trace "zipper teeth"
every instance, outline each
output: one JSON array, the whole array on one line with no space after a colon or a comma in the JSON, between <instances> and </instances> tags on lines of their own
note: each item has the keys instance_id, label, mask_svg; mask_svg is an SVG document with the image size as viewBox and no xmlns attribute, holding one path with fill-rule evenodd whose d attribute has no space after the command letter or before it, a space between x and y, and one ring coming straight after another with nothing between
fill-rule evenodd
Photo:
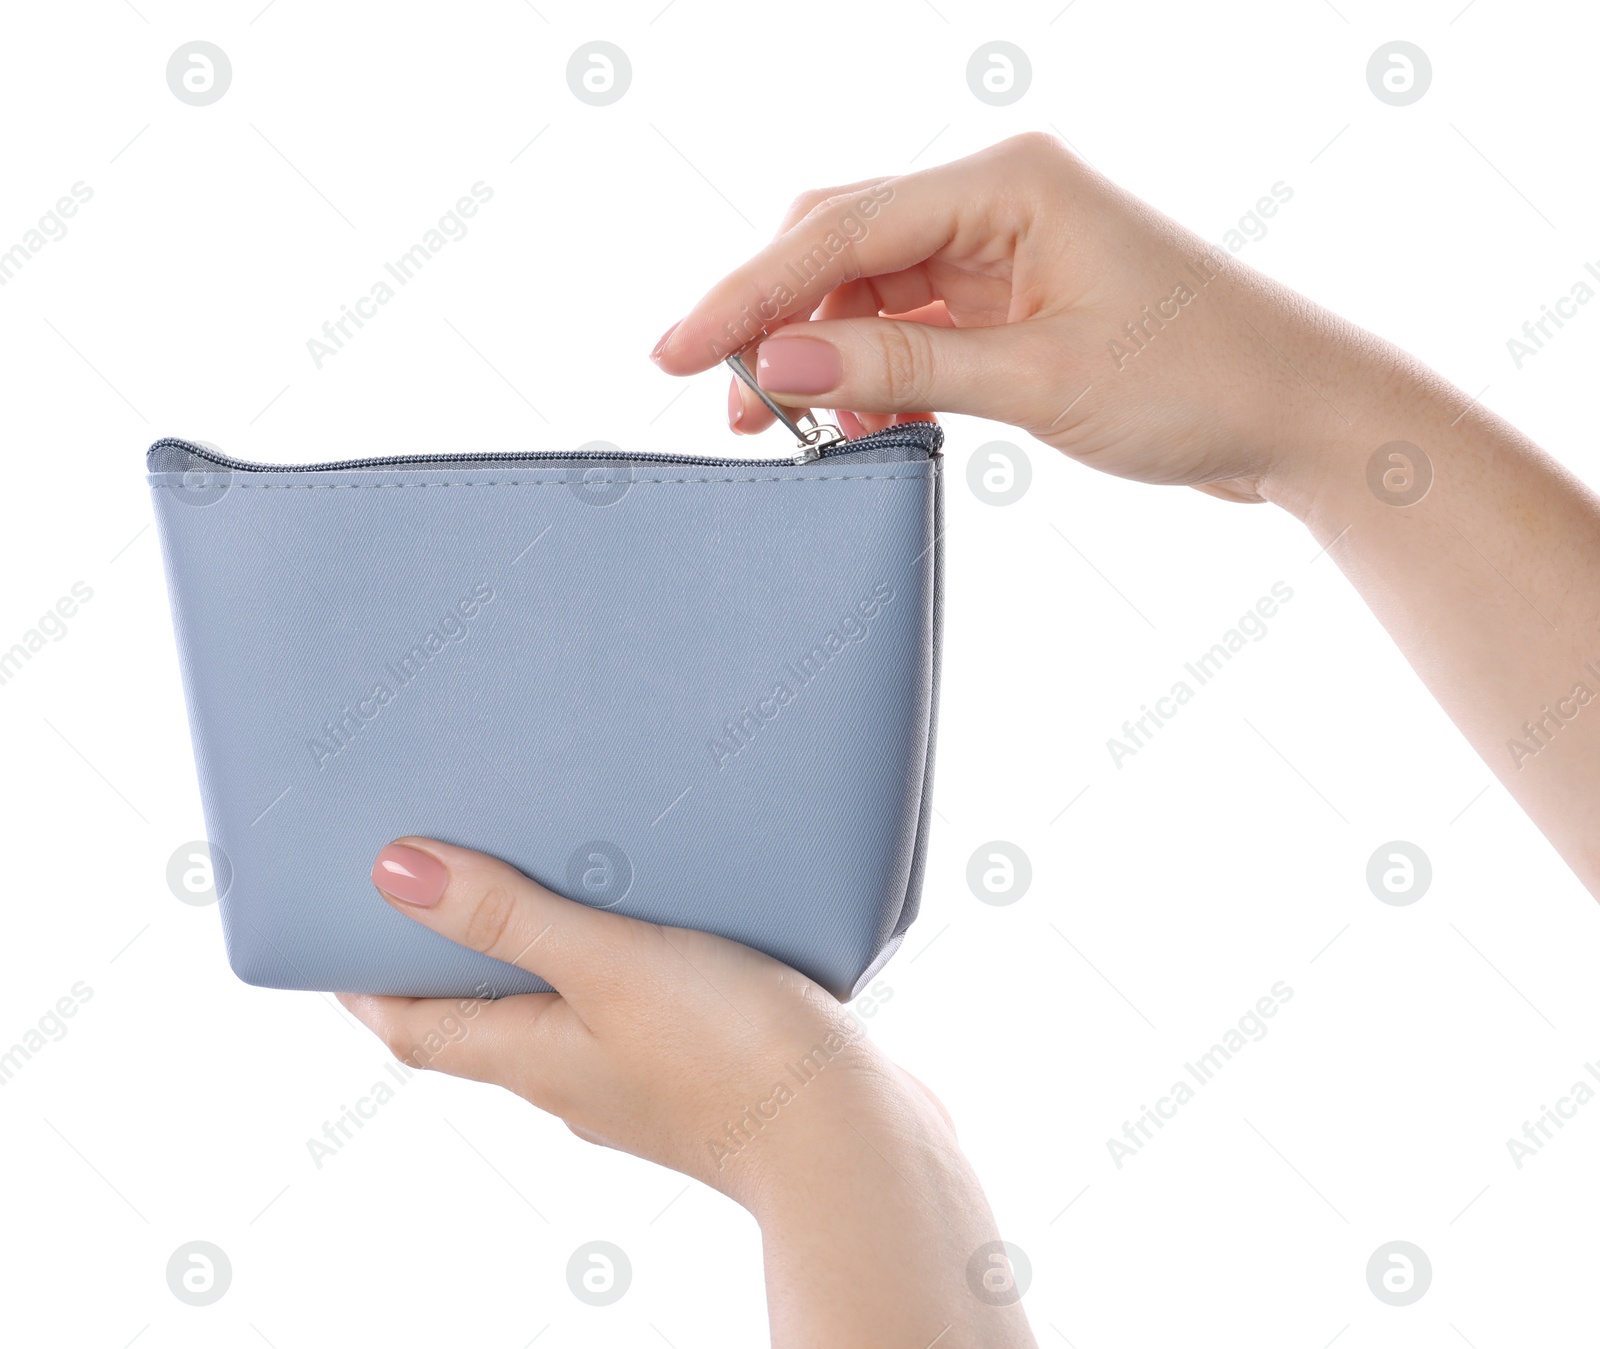
<instances>
[{"instance_id":1,"label":"zipper teeth","mask_svg":"<svg viewBox=\"0 0 1600 1349\"><path fill-rule=\"evenodd\" d=\"M789 458L721 457L626 451L598 451L585 455L556 451L519 451L388 456L291 465L265 464L236 459L177 437L165 437L152 444L148 454L164 448L177 448L226 469L245 472L303 473L339 470L421 466L467 462L487 463L545 461L587 462L606 461L698 465L791 466L798 461ZM939 433L936 424L913 422L895 426L849 441L837 442L822 449L819 459L887 445L911 444L932 456Z\"/></svg>"}]
</instances>

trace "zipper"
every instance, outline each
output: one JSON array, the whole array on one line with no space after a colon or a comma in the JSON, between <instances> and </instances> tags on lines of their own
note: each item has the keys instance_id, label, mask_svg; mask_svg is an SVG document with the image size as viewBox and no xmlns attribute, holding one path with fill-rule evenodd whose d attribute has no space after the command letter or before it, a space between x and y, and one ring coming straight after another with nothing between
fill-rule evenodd
<instances>
[{"instance_id":1,"label":"zipper","mask_svg":"<svg viewBox=\"0 0 1600 1349\"><path fill-rule=\"evenodd\" d=\"M750 371L739 352L725 358L725 363L742 383L771 411L777 421L796 437L800 450L794 462L807 463L824 457L826 448L845 439L842 429L832 425L818 422L808 410L796 412L779 403L761 386L756 375Z\"/></svg>"},{"instance_id":2,"label":"zipper","mask_svg":"<svg viewBox=\"0 0 1600 1349\"><path fill-rule=\"evenodd\" d=\"M388 454L369 459L337 459L319 464L257 464L175 436L165 436L148 449L151 460L159 450L176 450L235 473L317 473L350 468L413 468L433 464L600 463L649 464L703 464L711 467L816 463L820 459L902 449L916 450L932 460L944 443L944 430L935 422L908 422L850 440L837 426L816 420L810 413L785 407L763 388L737 351L723 362L770 410L780 425L786 427L801 448L787 459L765 459L746 456L686 454L635 454L628 450L598 450L591 454L571 454L564 450L509 450L486 454Z\"/></svg>"},{"instance_id":3,"label":"zipper","mask_svg":"<svg viewBox=\"0 0 1600 1349\"><path fill-rule=\"evenodd\" d=\"M805 463L878 450L909 449L931 458L938 453L944 435L936 423L914 422L892 426L855 439L836 439L820 445L807 444L790 460L754 457L710 456L624 451L598 451L583 455L562 451L521 451L380 456L294 465L257 463L233 458L216 449L175 437L162 438L149 447L151 456L162 449L177 449L226 470L236 472L303 473L355 469L405 468L467 463L497 464L522 462L573 463L617 462L720 466L724 465L763 466Z\"/></svg>"}]
</instances>

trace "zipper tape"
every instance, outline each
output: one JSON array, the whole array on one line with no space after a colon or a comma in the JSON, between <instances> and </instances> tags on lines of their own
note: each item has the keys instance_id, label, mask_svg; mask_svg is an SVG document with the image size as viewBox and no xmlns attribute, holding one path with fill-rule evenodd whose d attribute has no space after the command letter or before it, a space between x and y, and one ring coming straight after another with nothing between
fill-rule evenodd
<instances>
[{"instance_id":1,"label":"zipper tape","mask_svg":"<svg viewBox=\"0 0 1600 1349\"><path fill-rule=\"evenodd\" d=\"M718 467L723 465L773 467L888 449L908 449L932 457L938 454L943 440L942 428L931 422L908 422L854 439L836 439L809 448L804 456L791 460L755 457L703 456L650 452L598 451L583 455L562 451L522 451L382 456L303 464L268 464L235 459L214 448L176 437L161 438L149 447L149 456L165 449L179 450L231 472L305 473L354 469L376 469L471 464L493 465L507 463L595 464L604 462L678 464Z\"/></svg>"}]
</instances>

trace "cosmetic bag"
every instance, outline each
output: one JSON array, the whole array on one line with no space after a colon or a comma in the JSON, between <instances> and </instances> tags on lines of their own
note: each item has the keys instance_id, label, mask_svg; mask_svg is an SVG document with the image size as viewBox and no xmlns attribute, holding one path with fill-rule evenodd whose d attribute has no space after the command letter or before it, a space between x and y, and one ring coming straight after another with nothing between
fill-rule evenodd
<instances>
[{"instance_id":1,"label":"cosmetic bag","mask_svg":"<svg viewBox=\"0 0 1600 1349\"><path fill-rule=\"evenodd\" d=\"M534 975L456 944L389 909L369 880L374 854L393 838L416 834L491 853L564 896L644 920L710 931L765 951L844 999L866 984L898 946L917 911L926 849L937 702L942 578L941 430L916 422L773 461L597 450L376 457L291 466L241 462L202 442L160 439L146 457L227 954L238 977L258 986L428 996L493 997L548 988Z\"/></svg>"}]
</instances>

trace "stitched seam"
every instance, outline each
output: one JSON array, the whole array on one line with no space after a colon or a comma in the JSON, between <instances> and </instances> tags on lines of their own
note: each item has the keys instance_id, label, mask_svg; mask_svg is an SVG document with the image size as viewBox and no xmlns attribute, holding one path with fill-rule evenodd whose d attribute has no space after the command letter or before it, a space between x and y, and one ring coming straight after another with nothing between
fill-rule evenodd
<instances>
[{"instance_id":1,"label":"stitched seam","mask_svg":"<svg viewBox=\"0 0 1600 1349\"><path fill-rule=\"evenodd\" d=\"M326 484L316 483L289 483L277 484L228 482L226 490L376 490L413 488L542 487L585 487L582 479L548 479L544 480L510 480L475 482ZM801 483L835 481L928 481L927 475L842 475L795 477L767 477L633 478L606 485L750 483ZM196 490L195 486L179 483L149 484L161 490Z\"/></svg>"}]
</instances>

